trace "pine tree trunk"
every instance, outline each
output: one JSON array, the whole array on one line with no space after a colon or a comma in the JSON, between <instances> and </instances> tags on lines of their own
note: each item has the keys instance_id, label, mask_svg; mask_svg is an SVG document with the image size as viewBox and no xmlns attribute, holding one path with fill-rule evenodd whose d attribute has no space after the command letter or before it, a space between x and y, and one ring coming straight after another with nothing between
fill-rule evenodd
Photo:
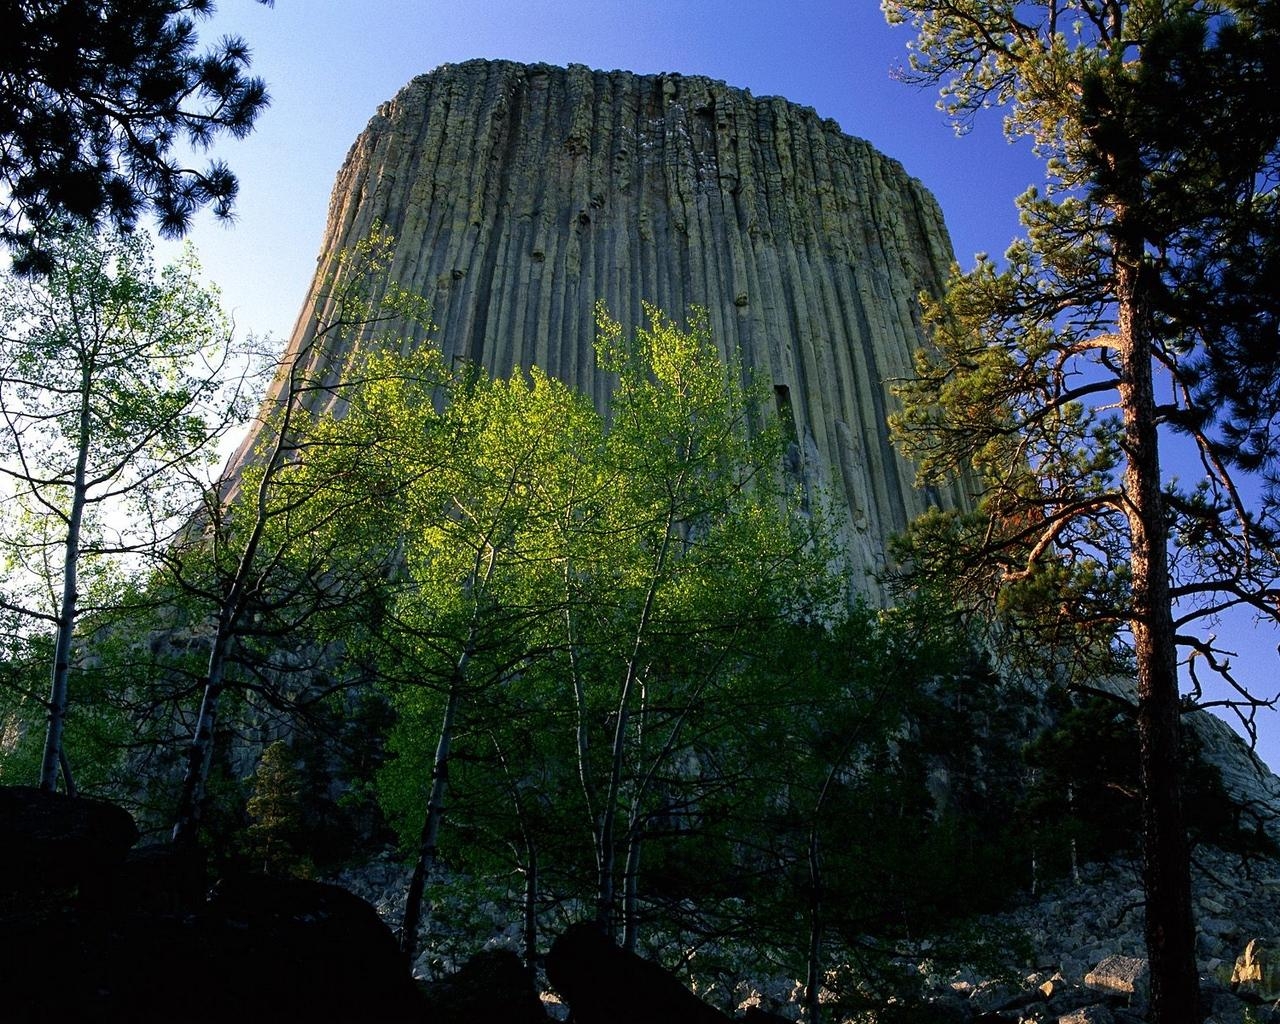
<instances>
[{"instance_id":1,"label":"pine tree trunk","mask_svg":"<svg viewBox=\"0 0 1280 1024\"><path fill-rule=\"evenodd\" d=\"M1118 327L1122 348L1121 400L1127 459L1124 486L1131 547L1132 583L1132 628L1138 679L1138 734L1142 800L1143 875L1146 909L1146 938L1151 976L1152 1020L1155 1024L1196 1024L1199 1020L1199 986L1194 951L1194 928L1191 905L1189 851L1180 798L1180 712L1175 635L1170 598L1167 525L1161 482L1153 372L1152 323L1144 289L1141 242L1134 242L1127 251L1117 245L1116 268Z\"/></svg>"}]
</instances>

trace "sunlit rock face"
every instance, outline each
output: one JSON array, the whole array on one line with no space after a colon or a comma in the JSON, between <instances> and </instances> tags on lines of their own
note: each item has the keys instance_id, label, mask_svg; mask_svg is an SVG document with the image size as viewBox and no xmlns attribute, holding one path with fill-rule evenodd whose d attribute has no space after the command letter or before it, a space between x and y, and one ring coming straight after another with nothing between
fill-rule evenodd
<instances>
[{"instance_id":1,"label":"sunlit rock face","mask_svg":"<svg viewBox=\"0 0 1280 1024\"><path fill-rule=\"evenodd\" d=\"M392 277L431 300L435 342L450 357L470 359L499 375L536 364L587 392L603 410L613 381L596 370L594 305L600 299L625 326L642 322L645 301L679 318L690 305L706 307L718 346L740 352L745 370L764 378L794 440L787 464L812 497L834 508L845 552L865 594L881 600L883 591L870 577L884 564L886 540L929 504L955 505L962 494L917 491L912 469L892 452L886 427L890 381L906 374L921 337L917 295L940 289L952 255L936 201L900 165L806 108L697 77L476 61L445 66L413 80L377 113L350 150L333 192L317 281L335 252L356 242L381 220L398 239ZM311 338L313 293L290 342L300 352Z\"/></svg>"}]
</instances>

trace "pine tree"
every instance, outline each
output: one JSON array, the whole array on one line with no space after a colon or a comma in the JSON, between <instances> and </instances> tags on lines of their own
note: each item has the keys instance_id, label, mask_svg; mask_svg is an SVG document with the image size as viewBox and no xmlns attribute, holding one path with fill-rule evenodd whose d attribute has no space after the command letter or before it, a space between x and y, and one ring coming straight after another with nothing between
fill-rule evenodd
<instances>
[{"instance_id":1,"label":"pine tree","mask_svg":"<svg viewBox=\"0 0 1280 1024\"><path fill-rule=\"evenodd\" d=\"M254 851L261 859L264 874L285 874L292 868L296 860L295 840L302 824L302 785L292 749L286 741L278 740L265 748L253 777L253 792L246 805L246 809L252 820L248 832Z\"/></svg>"},{"instance_id":2,"label":"pine tree","mask_svg":"<svg viewBox=\"0 0 1280 1024\"><path fill-rule=\"evenodd\" d=\"M213 0L133 0L126 4L95 0L13 0L5 5L5 37L0 52L0 240L10 247L17 270L46 272L53 266L47 243L67 222L132 230L142 212L154 211L162 235L180 238L196 211L209 204L218 218L230 219L239 185L235 176L221 160L198 170L170 155L175 143L204 151L221 132L244 138L269 102L263 80L245 75L251 57L244 40L226 36L206 52L197 51L196 19L213 14Z\"/></svg>"},{"instance_id":3,"label":"pine tree","mask_svg":"<svg viewBox=\"0 0 1280 1024\"><path fill-rule=\"evenodd\" d=\"M947 582L960 602L1002 613L1005 643L1025 626L1037 642L1088 652L1080 667L1089 670L1118 646L1136 664L1144 862L1153 1021L1199 1020L1187 844L1179 797L1180 645L1236 687L1245 720L1264 702L1247 693L1205 623L1232 609L1246 609L1273 623L1277 615L1275 428L1280 411L1277 184L1280 167L1280 115L1273 98L1280 76L1280 6L1269 0L1047 0L1017 4L984 0L885 0L890 22L910 22L920 34L908 78L943 83L943 106L963 124L988 105L1005 108L1008 135L1029 138L1046 162L1046 184L1019 199L1028 234L1008 251L1004 270L985 257L927 309L935 348L919 358L917 377L899 389L906 406L895 427L926 480L973 465L984 483L973 515L931 515L915 526L906 548L922 573ZM1191 450L1201 472L1190 488L1168 477L1161 460L1174 445Z\"/></svg>"}]
</instances>

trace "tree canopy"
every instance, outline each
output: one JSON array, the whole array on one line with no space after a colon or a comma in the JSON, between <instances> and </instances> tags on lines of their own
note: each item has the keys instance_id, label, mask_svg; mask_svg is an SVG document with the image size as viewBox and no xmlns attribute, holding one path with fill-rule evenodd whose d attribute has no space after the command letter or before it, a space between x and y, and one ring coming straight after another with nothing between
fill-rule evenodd
<instances>
[{"instance_id":1,"label":"tree canopy","mask_svg":"<svg viewBox=\"0 0 1280 1024\"><path fill-rule=\"evenodd\" d=\"M243 40L229 35L208 49L198 50L196 21L213 15L214 0L135 0L124 4L103 0L12 0L4 5L4 37L0 45L0 181L3 185L0 239L10 248L19 271L46 271L50 259L38 237L72 223L106 223L119 229L131 230L143 214L153 212L163 237L183 236L197 210L210 205L218 218L231 218L238 189L237 177L222 160L211 160L204 168L190 167L184 149L205 152L221 134L244 138L269 100L263 80L246 74L251 53Z\"/></svg>"},{"instance_id":2,"label":"tree canopy","mask_svg":"<svg viewBox=\"0 0 1280 1024\"><path fill-rule=\"evenodd\" d=\"M351 437L384 434L369 494L397 494L370 536L394 536L403 551L404 573L391 585L394 596L381 645L401 721L391 741L398 757L385 774L393 816L416 832L418 868L402 939L412 949L417 901L435 860L458 755L472 785L508 807L503 826L514 847L525 849L523 871L546 836L533 808L547 801L509 781L498 763L509 765L512 780L543 776L545 786L561 791L554 817L592 839L578 871L595 872L595 899L601 926L622 921L628 946L636 945L641 847L654 840L653 818L673 802L693 802L698 774L682 780L674 762L686 762L734 721L731 706L742 694L735 683L775 627L809 618L834 616L838 587L827 566L829 554L819 531L790 512L775 469L780 464L779 431L767 423L755 388L743 388L741 367L725 365L712 342L704 317L694 317L686 330L650 309L650 325L631 335L605 316L596 350L601 371L618 373L609 424L583 395L535 370L499 381L472 369L442 386L396 369L403 359L372 360L367 371L376 384L356 394L336 430ZM468 807L459 816L474 823L480 815ZM368 509L352 510L368 529Z\"/></svg>"},{"instance_id":3,"label":"tree canopy","mask_svg":"<svg viewBox=\"0 0 1280 1024\"><path fill-rule=\"evenodd\" d=\"M44 280L6 276L0 285L0 477L6 492L0 526L0 579L7 585L0 607L25 619L28 628L50 625L56 634L41 786L53 790L58 772L76 621L91 594L108 601L99 585L119 577L122 557L156 552L170 541L194 506L195 492L183 486L195 466L212 462L218 440L247 412L237 377L225 370L234 357L230 327L219 306L217 293L200 283L193 253L156 274L146 236L103 235L85 229L60 239L48 251L53 270Z\"/></svg>"}]
</instances>

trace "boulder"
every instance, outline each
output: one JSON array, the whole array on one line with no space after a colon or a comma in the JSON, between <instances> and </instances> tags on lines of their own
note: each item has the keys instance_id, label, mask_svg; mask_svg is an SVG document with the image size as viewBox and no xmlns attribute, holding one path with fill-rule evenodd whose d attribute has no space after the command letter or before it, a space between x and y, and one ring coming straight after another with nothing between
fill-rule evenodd
<instances>
[{"instance_id":1,"label":"boulder","mask_svg":"<svg viewBox=\"0 0 1280 1024\"><path fill-rule=\"evenodd\" d=\"M507 950L488 950L474 955L455 973L429 987L427 994L433 1024L474 1024L481 1021L493 1021L505 1024L537 1024L548 1020L530 973L514 953Z\"/></svg>"},{"instance_id":2,"label":"boulder","mask_svg":"<svg viewBox=\"0 0 1280 1024\"><path fill-rule=\"evenodd\" d=\"M1230 983L1232 989L1237 993L1268 1002L1280 1000L1280 944L1254 939L1249 942L1244 951L1236 960Z\"/></svg>"},{"instance_id":3,"label":"boulder","mask_svg":"<svg viewBox=\"0 0 1280 1024\"><path fill-rule=\"evenodd\" d=\"M732 1019L699 999L662 967L621 949L592 922L580 922L571 926L552 943L546 962L547 980L570 1006L575 1024L725 1024Z\"/></svg>"},{"instance_id":4,"label":"boulder","mask_svg":"<svg viewBox=\"0 0 1280 1024\"><path fill-rule=\"evenodd\" d=\"M267 1020L267 1007L282 1015L296 1018L385 1021L417 1019L423 1012L422 1002L393 936L371 905L336 885L255 875L224 880L215 887L206 915L209 950L236 989L229 1016L246 1007L261 1006Z\"/></svg>"},{"instance_id":5,"label":"boulder","mask_svg":"<svg viewBox=\"0 0 1280 1024\"><path fill-rule=\"evenodd\" d=\"M132 818L125 810L102 801L47 792L33 787L2 787L0 791L0 869L0 892L15 894L51 888L77 887L86 882L92 884L107 870L121 863L140 835Z\"/></svg>"},{"instance_id":6,"label":"boulder","mask_svg":"<svg viewBox=\"0 0 1280 1024\"><path fill-rule=\"evenodd\" d=\"M369 905L333 885L266 879L224 885L213 903L193 911L166 912L152 908L128 909L118 905L52 905L0 919L0 982L6 1022L119 1021L143 1024L174 1021L243 1024L341 1020L412 1024L426 1021L426 1010L390 934Z\"/></svg>"},{"instance_id":7,"label":"boulder","mask_svg":"<svg viewBox=\"0 0 1280 1024\"><path fill-rule=\"evenodd\" d=\"M1037 987L1028 989L1022 986L1005 981L994 980L980 983L972 992L968 1001L972 1011L979 1015L1000 1013L1013 1010L1018 1010L1047 999L1047 995Z\"/></svg>"},{"instance_id":8,"label":"boulder","mask_svg":"<svg viewBox=\"0 0 1280 1024\"><path fill-rule=\"evenodd\" d=\"M81 886L81 903L124 912L149 912L166 913L195 912L203 908L207 895L207 856L199 847L179 848L167 843L150 843L129 850L122 862Z\"/></svg>"},{"instance_id":9,"label":"boulder","mask_svg":"<svg viewBox=\"0 0 1280 1024\"><path fill-rule=\"evenodd\" d=\"M1076 1010L1058 1018L1058 1024L1113 1024L1115 1017L1106 1005L1094 1004Z\"/></svg>"},{"instance_id":10,"label":"boulder","mask_svg":"<svg viewBox=\"0 0 1280 1024\"><path fill-rule=\"evenodd\" d=\"M1104 958L1083 980L1087 988L1110 995L1125 997L1132 1003L1145 1003L1149 994L1149 967L1146 958L1115 955Z\"/></svg>"}]
</instances>

